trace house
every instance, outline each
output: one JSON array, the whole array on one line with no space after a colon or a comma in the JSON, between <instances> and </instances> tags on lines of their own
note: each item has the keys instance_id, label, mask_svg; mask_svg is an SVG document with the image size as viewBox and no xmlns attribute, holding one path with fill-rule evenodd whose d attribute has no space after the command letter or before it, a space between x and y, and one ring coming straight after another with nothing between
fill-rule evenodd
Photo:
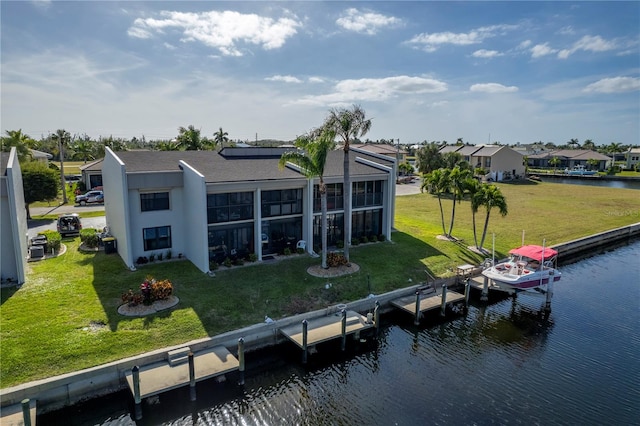
<instances>
[{"instance_id":1,"label":"house","mask_svg":"<svg viewBox=\"0 0 640 426\"><path fill-rule=\"evenodd\" d=\"M351 144L350 149L352 148L359 149L377 154L384 155L398 160L398 165L408 161L408 152L403 148L401 148L399 144L394 146L389 144L379 143L368 143L364 144Z\"/></svg>"},{"instance_id":2,"label":"house","mask_svg":"<svg viewBox=\"0 0 640 426\"><path fill-rule=\"evenodd\" d=\"M224 259L254 253L259 261L268 256L301 247L308 252L319 251L321 223L318 179L307 179L294 164L280 170L277 163L287 148L251 148L225 148L220 151L133 151L113 152L108 147L102 164L107 226L117 242L117 252L128 267L135 268L138 258L171 251L172 256L182 254L204 273L210 270L210 261L221 263ZM350 218L353 237L381 235L390 240L394 214L396 162L389 157L354 148L350 150L351 200L352 214ZM328 246L343 240L344 220L343 197L343 151L337 150L329 153L324 175L328 198Z\"/></svg>"},{"instance_id":3,"label":"house","mask_svg":"<svg viewBox=\"0 0 640 426\"><path fill-rule=\"evenodd\" d=\"M626 162L626 169L631 170L639 166L640 164L640 147L630 147L625 156Z\"/></svg>"},{"instance_id":4,"label":"house","mask_svg":"<svg viewBox=\"0 0 640 426\"><path fill-rule=\"evenodd\" d=\"M0 280L2 284L11 283L21 284L25 282L28 231L21 170L18 160L16 148L12 147L9 153L0 152Z\"/></svg>"},{"instance_id":5,"label":"house","mask_svg":"<svg viewBox=\"0 0 640 426\"><path fill-rule=\"evenodd\" d=\"M49 161L53 158L52 154L40 151L34 149L30 149L32 159L35 161L39 161L44 163L44 164L48 165Z\"/></svg>"},{"instance_id":6,"label":"house","mask_svg":"<svg viewBox=\"0 0 640 426\"><path fill-rule=\"evenodd\" d=\"M83 165L79 167L82 177L81 179L84 183L87 190L104 186L103 185L102 180L102 167L103 159L99 159L92 162Z\"/></svg>"},{"instance_id":7,"label":"house","mask_svg":"<svg viewBox=\"0 0 640 426\"><path fill-rule=\"evenodd\" d=\"M484 169L489 178L495 181L499 181L518 178L524 176L525 170L522 154L507 146L489 145L446 145L441 148L439 152L443 154L449 152L455 152L460 154L463 160L467 162L475 169L479 168Z\"/></svg>"},{"instance_id":8,"label":"house","mask_svg":"<svg viewBox=\"0 0 640 426\"><path fill-rule=\"evenodd\" d=\"M529 167L542 168L571 169L578 166L583 166L588 169L594 169L600 171L605 170L612 160L610 157L591 150L567 149L561 150L554 150L531 155L528 156L528 163ZM554 157L558 158L559 164L553 166L548 162ZM593 161L597 162L597 164L589 164Z\"/></svg>"}]
</instances>

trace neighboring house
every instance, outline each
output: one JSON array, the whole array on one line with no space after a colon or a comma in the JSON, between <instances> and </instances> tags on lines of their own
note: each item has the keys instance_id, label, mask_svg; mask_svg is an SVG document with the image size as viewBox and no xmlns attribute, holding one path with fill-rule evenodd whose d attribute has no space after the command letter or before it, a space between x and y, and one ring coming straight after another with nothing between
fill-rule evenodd
<instances>
[{"instance_id":1,"label":"neighboring house","mask_svg":"<svg viewBox=\"0 0 640 426\"><path fill-rule=\"evenodd\" d=\"M351 144L349 148L354 148L381 155L384 155L398 160L398 165L408 161L408 153L405 149L400 147L400 145L392 146L394 145L385 144L379 143L381 144L366 143L368 144Z\"/></svg>"},{"instance_id":2,"label":"neighboring house","mask_svg":"<svg viewBox=\"0 0 640 426\"><path fill-rule=\"evenodd\" d=\"M102 167L103 159L99 159L92 162L83 165L79 167L82 175L82 180L85 184L87 190L90 190L94 188L98 188L103 186Z\"/></svg>"},{"instance_id":3,"label":"neighboring house","mask_svg":"<svg viewBox=\"0 0 640 426\"><path fill-rule=\"evenodd\" d=\"M633 169L637 166L640 165L640 147L630 147L625 156L626 158L626 169Z\"/></svg>"},{"instance_id":4,"label":"neighboring house","mask_svg":"<svg viewBox=\"0 0 640 426\"><path fill-rule=\"evenodd\" d=\"M53 158L53 155L49 153L44 152L32 149L30 149L32 159L35 161L39 161L44 163L44 164L48 165L49 161Z\"/></svg>"},{"instance_id":5,"label":"neighboring house","mask_svg":"<svg viewBox=\"0 0 640 426\"><path fill-rule=\"evenodd\" d=\"M556 157L560 160L559 164L554 167L559 170L566 169L572 169L578 166L583 166L588 169L594 169L600 171L605 170L612 161L610 157L591 150L564 149L562 150L554 150L528 156L528 166L536 168L554 168L549 162L552 158ZM595 160L599 163L595 166L589 165L589 160Z\"/></svg>"},{"instance_id":6,"label":"neighboring house","mask_svg":"<svg viewBox=\"0 0 640 426\"><path fill-rule=\"evenodd\" d=\"M302 240L308 253L320 246L321 213L317 179L307 179L293 164L279 170L278 163L285 148L225 148L220 151L132 151L114 152L107 148L102 166L107 226L117 242L117 251L128 267L134 268L138 258L171 251L173 257L181 253L203 272L208 272L210 261L222 262L226 257L254 253L260 261L266 256L283 252L288 247L294 253ZM350 152L350 170L352 186L352 236L358 237L384 234L390 240L394 214L395 182L395 159L353 148ZM330 246L343 239L343 150L330 151L324 175L328 196L328 241Z\"/></svg>"},{"instance_id":7,"label":"neighboring house","mask_svg":"<svg viewBox=\"0 0 640 426\"><path fill-rule=\"evenodd\" d=\"M0 152L0 276L2 284L9 283L21 284L25 282L28 231L21 170L18 159L16 150L14 146L9 153Z\"/></svg>"},{"instance_id":8,"label":"neighboring house","mask_svg":"<svg viewBox=\"0 0 640 426\"><path fill-rule=\"evenodd\" d=\"M468 162L474 169L481 168L485 170L488 177L495 181L499 181L523 177L525 173L525 167L523 163L523 155L508 146L484 145L448 145L440 148L440 153L455 152L459 153L464 161Z\"/></svg>"}]
</instances>

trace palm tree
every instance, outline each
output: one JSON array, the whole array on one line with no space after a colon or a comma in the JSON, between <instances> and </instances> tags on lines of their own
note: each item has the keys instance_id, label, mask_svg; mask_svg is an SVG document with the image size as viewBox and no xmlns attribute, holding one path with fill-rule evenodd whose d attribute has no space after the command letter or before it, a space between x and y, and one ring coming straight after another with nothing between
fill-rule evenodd
<instances>
[{"instance_id":1,"label":"palm tree","mask_svg":"<svg viewBox=\"0 0 640 426\"><path fill-rule=\"evenodd\" d=\"M582 148L588 150L595 150L596 148L596 146L594 142L590 139L586 139L583 143Z\"/></svg>"},{"instance_id":2,"label":"palm tree","mask_svg":"<svg viewBox=\"0 0 640 426\"><path fill-rule=\"evenodd\" d=\"M181 127L178 128L179 134L176 139L179 146L185 150L203 150L204 147L202 141L200 134L200 129L195 129L194 125L189 125L187 128Z\"/></svg>"},{"instance_id":3,"label":"palm tree","mask_svg":"<svg viewBox=\"0 0 640 426\"><path fill-rule=\"evenodd\" d=\"M476 223L475 216L479 209L479 207L483 205L482 189L482 185L478 180L474 179L469 179L466 183L466 190L470 197L470 204L472 212L472 222L474 238L475 247L479 249L477 237Z\"/></svg>"},{"instance_id":4,"label":"palm tree","mask_svg":"<svg viewBox=\"0 0 640 426\"><path fill-rule=\"evenodd\" d=\"M86 165L87 160L93 160L96 158L93 154L94 150L94 146L87 134L83 136L83 137L73 144L73 149L75 152L73 157L79 158L83 160Z\"/></svg>"},{"instance_id":5,"label":"palm tree","mask_svg":"<svg viewBox=\"0 0 640 426\"><path fill-rule=\"evenodd\" d=\"M218 131L213 134L214 138L214 145L219 145L221 149L224 148L224 144L229 141L228 134L228 133L223 131L222 127L220 127Z\"/></svg>"},{"instance_id":6,"label":"palm tree","mask_svg":"<svg viewBox=\"0 0 640 426\"><path fill-rule=\"evenodd\" d=\"M319 178L319 185L318 187L321 198L321 233L322 255L322 268L327 268L327 194L326 187L323 176L328 154L335 146L335 133L330 130L324 130L318 137L308 136L297 137L295 144L299 151L288 151L283 153L279 161L279 167L283 169L288 161L299 166L302 174L310 179Z\"/></svg>"},{"instance_id":7,"label":"palm tree","mask_svg":"<svg viewBox=\"0 0 640 426\"><path fill-rule=\"evenodd\" d=\"M177 141L161 141L156 144L156 149L160 151L177 151L180 149L178 144Z\"/></svg>"},{"instance_id":8,"label":"palm tree","mask_svg":"<svg viewBox=\"0 0 640 426\"><path fill-rule=\"evenodd\" d=\"M344 201L344 257L349 263L349 248L351 237L351 184L349 166L349 150L351 141L365 135L370 130L371 124L371 120L366 118L365 111L358 105L353 105L351 109L341 108L334 108L329 111L329 115L325 120L322 129L331 130L342 140L344 153L344 181L343 185Z\"/></svg>"},{"instance_id":9,"label":"palm tree","mask_svg":"<svg viewBox=\"0 0 640 426\"><path fill-rule=\"evenodd\" d=\"M60 173L61 185L63 200L63 204L67 204L68 200L65 186L64 165L64 149L65 145L69 143L71 137L69 132L63 129L58 129L54 135L53 134L53 139L58 142L59 155L60 163Z\"/></svg>"},{"instance_id":10,"label":"palm tree","mask_svg":"<svg viewBox=\"0 0 640 426\"><path fill-rule=\"evenodd\" d=\"M554 174L556 173L556 168L560 163L560 159L556 156L555 156L551 158L548 163L552 166L553 166Z\"/></svg>"},{"instance_id":11,"label":"palm tree","mask_svg":"<svg viewBox=\"0 0 640 426\"><path fill-rule=\"evenodd\" d=\"M566 144L572 149L576 149L580 148L580 144L578 140L579 139L573 138Z\"/></svg>"},{"instance_id":12,"label":"palm tree","mask_svg":"<svg viewBox=\"0 0 640 426\"><path fill-rule=\"evenodd\" d=\"M506 199L497 186L488 184L484 184L481 190L482 192L482 204L486 210L486 214L482 237L479 248L481 251L485 240L491 211L493 207L497 207L502 216L506 216L508 213Z\"/></svg>"},{"instance_id":13,"label":"palm tree","mask_svg":"<svg viewBox=\"0 0 640 426\"><path fill-rule=\"evenodd\" d=\"M421 192L424 192L425 188L429 193L435 193L437 197L440 209L441 221L443 231L443 235L447 236L445 227L444 216L441 198L443 194L447 192L450 185L449 174L450 176L450 169L440 168L429 173L423 181L421 188Z\"/></svg>"},{"instance_id":14,"label":"palm tree","mask_svg":"<svg viewBox=\"0 0 640 426\"><path fill-rule=\"evenodd\" d=\"M458 165L450 171L449 178L450 190L453 196L452 203L452 212L449 230L447 236L452 239L452 232L454 224L456 205L456 200L459 204L464 196L465 188L465 182L473 177L471 173L468 169L461 169Z\"/></svg>"},{"instance_id":15,"label":"palm tree","mask_svg":"<svg viewBox=\"0 0 640 426\"><path fill-rule=\"evenodd\" d=\"M434 142L426 144L426 142L416 153L418 171L426 175L444 166L442 155L439 150L439 146Z\"/></svg>"},{"instance_id":16,"label":"palm tree","mask_svg":"<svg viewBox=\"0 0 640 426\"><path fill-rule=\"evenodd\" d=\"M452 169L458 165L463 161L463 157L460 153L456 152L448 152L441 156L444 162L444 167L451 169Z\"/></svg>"},{"instance_id":17,"label":"palm tree","mask_svg":"<svg viewBox=\"0 0 640 426\"><path fill-rule=\"evenodd\" d=\"M2 152L9 152L12 147L16 147L19 162L23 162L32 159L30 148L35 145L35 141L26 134L22 133L21 129L17 130L6 130L6 136L2 138Z\"/></svg>"}]
</instances>

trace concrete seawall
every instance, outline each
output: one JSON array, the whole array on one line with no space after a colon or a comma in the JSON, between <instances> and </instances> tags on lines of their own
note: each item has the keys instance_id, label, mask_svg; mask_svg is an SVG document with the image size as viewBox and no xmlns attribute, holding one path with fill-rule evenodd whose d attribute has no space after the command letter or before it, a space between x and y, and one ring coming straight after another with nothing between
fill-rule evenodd
<instances>
[{"instance_id":1,"label":"concrete seawall","mask_svg":"<svg viewBox=\"0 0 640 426\"><path fill-rule=\"evenodd\" d=\"M302 320L335 314L339 311L336 305L324 309L281 319L268 324L257 324L211 337L192 341L179 345L165 348L91 368L45 379L22 384L9 388L1 389L0 394L2 407L20 403L25 398L37 400L38 412L43 413L128 388L125 378L125 373L130 371L136 365L140 366L166 360L168 351L188 346L195 352L223 344L233 354L237 353L238 339L242 337L245 341L245 350L250 351L282 343L286 341L278 329L295 324L301 324ZM565 263L582 255L607 246L632 239L640 236L640 222L632 225L612 230L553 246L558 251L561 262ZM392 309L389 301L414 294L421 284L405 288L348 303L347 309L362 313L373 312L376 300L380 303L383 312ZM453 287L456 277L436 280L435 285L439 286L443 284Z\"/></svg>"}]
</instances>

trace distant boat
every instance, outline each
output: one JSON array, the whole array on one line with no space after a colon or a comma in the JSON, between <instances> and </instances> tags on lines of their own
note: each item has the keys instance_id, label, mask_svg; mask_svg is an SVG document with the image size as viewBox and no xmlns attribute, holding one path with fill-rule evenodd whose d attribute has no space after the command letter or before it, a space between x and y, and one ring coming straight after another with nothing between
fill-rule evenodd
<instances>
[{"instance_id":1,"label":"distant boat","mask_svg":"<svg viewBox=\"0 0 640 426\"><path fill-rule=\"evenodd\" d=\"M580 176L589 176L596 175L597 171L590 170L586 170L584 166L582 165L575 165L573 169L569 170L570 169L565 169L565 173L569 175Z\"/></svg>"},{"instance_id":2,"label":"distant boat","mask_svg":"<svg viewBox=\"0 0 640 426\"><path fill-rule=\"evenodd\" d=\"M520 290L526 290L538 288L549 283L550 279L554 282L560 280L561 276L560 271L556 269L557 251L547 247L536 245L525 245L518 248L510 250L510 258L507 260L494 265L487 268L482 271L482 275L492 280L499 286Z\"/></svg>"}]
</instances>

